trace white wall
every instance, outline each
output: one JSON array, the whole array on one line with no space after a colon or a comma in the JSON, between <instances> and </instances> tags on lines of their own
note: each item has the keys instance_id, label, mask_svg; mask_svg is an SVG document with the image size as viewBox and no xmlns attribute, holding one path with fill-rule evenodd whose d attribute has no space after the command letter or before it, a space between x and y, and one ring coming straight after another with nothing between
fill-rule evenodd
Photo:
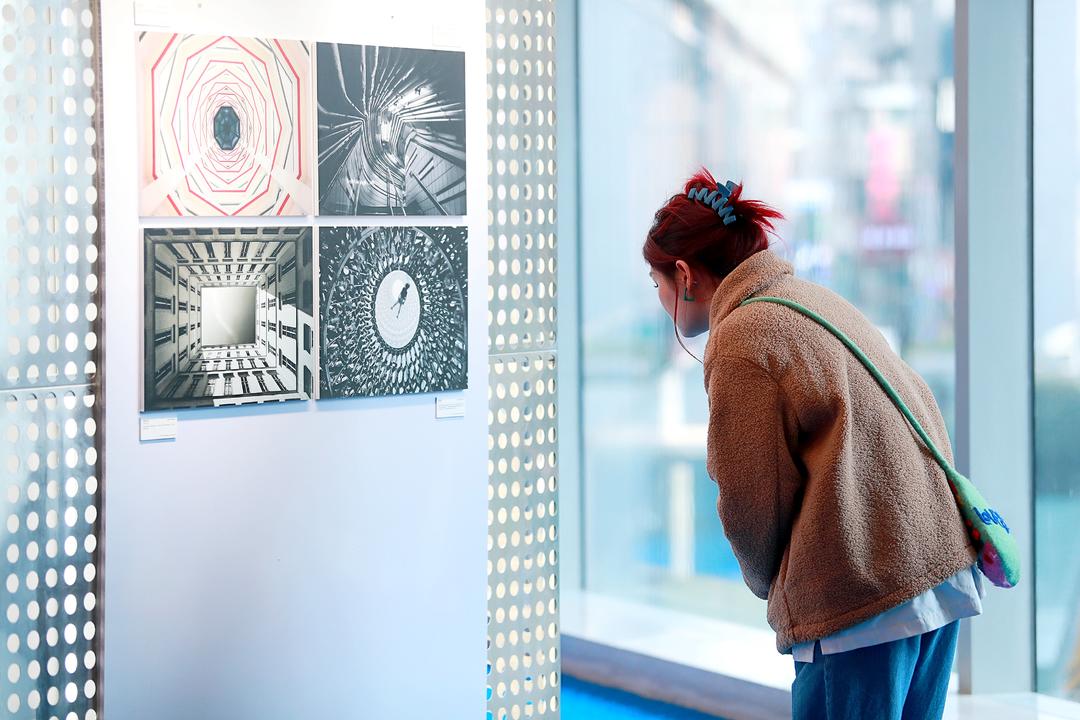
<instances>
[{"instance_id":1,"label":"white wall","mask_svg":"<svg viewBox=\"0 0 1080 720\"><path fill-rule=\"evenodd\" d=\"M483 718L485 710L486 524L487 493L486 212L484 17L483 0L373 2L343 0L159 0L139 4L140 22L161 21L176 30L425 47L456 45L467 52L470 237L470 382L464 419L436 421L434 396L370 400L343 400L180 412L177 441L143 445L138 440L142 302L136 144L135 11L131 0L103 0L106 298L104 648L104 716L112 720L265 720L307 718Z\"/></svg>"}]
</instances>

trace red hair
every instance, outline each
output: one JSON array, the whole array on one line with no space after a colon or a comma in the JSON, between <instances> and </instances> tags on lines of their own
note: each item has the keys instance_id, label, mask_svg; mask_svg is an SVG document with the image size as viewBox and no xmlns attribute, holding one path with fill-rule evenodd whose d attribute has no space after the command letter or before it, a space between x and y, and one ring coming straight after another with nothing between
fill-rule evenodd
<instances>
[{"instance_id":1,"label":"red hair","mask_svg":"<svg viewBox=\"0 0 1080 720\"><path fill-rule=\"evenodd\" d=\"M760 201L742 199L742 184L737 185L731 193L728 203L737 219L728 226L714 209L703 202L689 199L687 193L694 188L703 187L710 191L717 190L717 183L709 171L703 168L686 182L683 192L673 196L657 211L643 247L643 256L651 267L670 276L674 273L676 261L681 260L704 269L721 280L750 256L769 247L768 234L775 232L774 221L784 218L780 212Z\"/></svg>"}]
</instances>

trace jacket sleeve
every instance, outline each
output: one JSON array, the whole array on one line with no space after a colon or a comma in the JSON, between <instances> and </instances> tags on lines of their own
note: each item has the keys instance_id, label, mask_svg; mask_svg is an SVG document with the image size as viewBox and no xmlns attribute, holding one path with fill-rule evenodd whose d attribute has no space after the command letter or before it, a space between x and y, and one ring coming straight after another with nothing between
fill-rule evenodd
<instances>
[{"instance_id":1,"label":"jacket sleeve","mask_svg":"<svg viewBox=\"0 0 1080 720\"><path fill-rule=\"evenodd\" d=\"M745 582L756 596L766 600L788 543L797 500L801 495L802 478L787 438L798 437L795 430L787 432L782 391L766 371L748 360L732 357L714 357L709 364L706 381L710 403L707 466L718 487L717 508L724 530L739 563Z\"/></svg>"}]
</instances>

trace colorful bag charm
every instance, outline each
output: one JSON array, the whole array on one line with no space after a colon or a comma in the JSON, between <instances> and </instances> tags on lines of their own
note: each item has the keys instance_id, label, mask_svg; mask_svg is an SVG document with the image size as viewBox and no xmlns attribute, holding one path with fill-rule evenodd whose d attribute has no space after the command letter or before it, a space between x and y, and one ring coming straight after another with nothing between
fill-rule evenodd
<instances>
[{"instance_id":1,"label":"colorful bag charm","mask_svg":"<svg viewBox=\"0 0 1080 720\"><path fill-rule=\"evenodd\" d=\"M1020 576L1019 549L1006 522L996 510L992 509L973 483L954 468L939 450L897 392L869 358L852 339L817 313L794 301L773 297L755 297L744 301L742 306L758 302L769 302L789 307L816 322L837 337L863 364L906 418L946 475L969 535L978 553L978 565L983 574L997 587L1010 588L1016 585Z\"/></svg>"}]
</instances>

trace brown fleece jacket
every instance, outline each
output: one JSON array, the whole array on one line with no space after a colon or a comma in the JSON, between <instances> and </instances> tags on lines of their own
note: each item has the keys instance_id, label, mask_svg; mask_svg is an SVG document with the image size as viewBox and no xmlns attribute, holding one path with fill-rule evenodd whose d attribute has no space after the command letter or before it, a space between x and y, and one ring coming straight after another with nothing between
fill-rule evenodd
<instances>
[{"instance_id":1,"label":"brown fleece jacket","mask_svg":"<svg viewBox=\"0 0 1080 720\"><path fill-rule=\"evenodd\" d=\"M777 634L777 650L786 654L794 644L825 637L912 599L976 561L945 476L892 402L853 354L821 326L791 309L767 302L739 307L750 296L769 295L795 300L824 316L855 340L891 382L942 452L952 459L946 428L932 393L922 379L892 351L883 336L858 310L832 291L794 277L792 267L767 249L749 258L724 279L712 299L710 336L705 354L705 382L710 402L708 469L718 486L718 513L750 590L768 602L768 621Z\"/></svg>"}]
</instances>

